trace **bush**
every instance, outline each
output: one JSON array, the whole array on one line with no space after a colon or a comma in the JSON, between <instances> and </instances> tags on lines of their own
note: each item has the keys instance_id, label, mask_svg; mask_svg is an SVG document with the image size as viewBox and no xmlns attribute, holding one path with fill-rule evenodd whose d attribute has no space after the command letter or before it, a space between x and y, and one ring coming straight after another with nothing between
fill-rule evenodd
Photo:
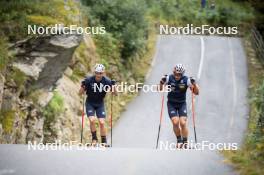
<instances>
[{"instance_id":1,"label":"bush","mask_svg":"<svg viewBox=\"0 0 264 175\"><path fill-rule=\"evenodd\" d=\"M120 41L121 50L121 54L122 58L126 59L132 56L138 52L142 49L144 49L145 40L147 35L147 30L148 24L145 18L145 14L147 9L144 1L137 0L133 1L125 0L114 0L110 1L102 0L82 0L84 5L88 6L87 16L90 18L90 25L102 25L106 27L106 31L113 35L113 37Z\"/></svg>"},{"instance_id":2,"label":"bush","mask_svg":"<svg viewBox=\"0 0 264 175\"><path fill-rule=\"evenodd\" d=\"M262 156L264 162L264 80L261 85L259 87L255 92L251 100L252 100L252 102L255 106L255 111L257 116L256 117L257 119L256 124L256 128L254 133L254 140L256 144L257 142L257 149L259 149L259 154L262 154L257 156Z\"/></svg>"},{"instance_id":3,"label":"bush","mask_svg":"<svg viewBox=\"0 0 264 175\"><path fill-rule=\"evenodd\" d=\"M120 56L121 45L119 41L112 36L112 35L113 34L107 33L103 35L97 35L94 37L94 41L97 47L96 46L96 51L100 56L100 62L102 62L108 69L109 63L106 61L109 60L119 60Z\"/></svg>"},{"instance_id":4,"label":"bush","mask_svg":"<svg viewBox=\"0 0 264 175\"><path fill-rule=\"evenodd\" d=\"M54 96L53 97L46 107L44 111L44 115L48 121L49 120L52 121L55 117L56 116L60 114L60 113L64 111L64 106L63 97L59 95L59 93L58 92L54 92Z\"/></svg>"},{"instance_id":5,"label":"bush","mask_svg":"<svg viewBox=\"0 0 264 175\"><path fill-rule=\"evenodd\" d=\"M64 111L64 103L63 98L58 92L54 92L54 93L53 97L45 108L43 112L45 118L44 127L45 130L51 130L50 126L51 124L51 123L55 122L56 117Z\"/></svg>"}]
</instances>

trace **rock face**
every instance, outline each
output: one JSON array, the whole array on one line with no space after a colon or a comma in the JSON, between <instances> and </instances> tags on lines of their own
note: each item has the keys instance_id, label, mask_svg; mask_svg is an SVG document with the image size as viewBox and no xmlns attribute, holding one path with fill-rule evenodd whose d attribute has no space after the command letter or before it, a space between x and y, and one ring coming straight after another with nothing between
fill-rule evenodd
<instances>
[{"instance_id":1,"label":"rock face","mask_svg":"<svg viewBox=\"0 0 264 175\"><path fill-rule=\"evenodd\" d=\"M66 69L63 76L56 82L56 92L60 94L60 95L64 100L64 112L57 116L53 123L52 131L44 131L44 138L45 136L44 142L49 141L60 140L64 142L74 141L79 142L80 140L81 124L81 118L83 99L78 94L81 78L77 81L73 81L69 78L73 73L72 68L76 68L80 71L86 72L90 71L92 67L87 67L78 61L84 58L79 55L84 55L85 59L90 63L89 65L93 66L98 60L98 56L96 55L94 43L89 35L84 35L84 40L81 46L82 49L74 53L71 63ZM90 135L89 127L88 122L85 118L84 139L88 139Z\"/></svg>"},{"instance_id":2,"label":"rock face","mask_svg":"<svg viewBox=\"0 0 264 175\"><path fill-rule=\"evenodd\" d=\"M65 69L66 69L70 62L75 49L80 43L82 39L82 35L72 34L74 35L56 35L44 36L36 38L31 38L27 40L20 42L16 43L11 49L13 49L17 52L16 55L17 58L13 65L19 69L34 80L36 80L29 86L34 86L35 88L39 88L52 89L57 81L62 75Z\"/></svg>"},{"instance_id":3,"label":"rock face","mask_svg":"<svg viewBox=\"0 0 264 175\"><path fill-rule=\"evenodd\" d=\"M77 110L80 104L77 92L73 92L71 88L78 88L78 83L74 84L65 74L69 76L72 74L72 70L68 67L72 62L74 52L81 42L83 37L84 36L74 34L72 35L52 35L36 37L21 41L16 43L10 47L10 51L15 53L15 62L13 62L11 67L18 69L25 74L27 80L24 85L24 91L18 90L17 85L13 79L5 80L4 76L0 75L0 103L2 114L1 112L0 117L5 123L5 127L0 122L0 143L26 143L29 141L43 142L45 134L44 133L44 124L46 119L43 114L43 110L52 98L54 89L58 89L67 103L68 99L71 102L65 104L65 112L60 116L54 120L53 129L59 131L50 139L59 139L66 140L66 138L74 138L74 134L79 130L79 126L78 117L73 118L73 111ZM27 98L33 90L34 93L37 88L37 92L31 98Z\"/></svg>"},{"instance_id":4,"label":"rock face","mask_svg":"<svg viewBox=\"0 0 264 175\"><path fill-rule=\"evenodd\" d=\"M35 80L38 80L39 76L40 73L45 66L45 64L49 61L44 57L36 57L33 61L33 63L29 65L30 64L22 63L16 63L18 62L13 63L13 66L17 67L19 69L27 75L31 77Z\"/></svg>"},{"instance_id":5,"label":"rock face","mask_svg":"<svg viewBox=\"0 0 264 175\"><path fill-rule=\"evenodd\" d=\"M82 107L81 99L78 94L79 87L80 87L79 83L75 83L68 78L67 76L63 76L58 82L57 90L60 95L64 98L65 104L64 102L65 111L62 115L58 116L57 121L56 120L58 129L59 127L57 138L58 140L67 141L79 141L79 135L76 135L76 133L80 133L80 123L81 118L79 114L79 110L81 105Z\"/></svg>"}]
</instances>

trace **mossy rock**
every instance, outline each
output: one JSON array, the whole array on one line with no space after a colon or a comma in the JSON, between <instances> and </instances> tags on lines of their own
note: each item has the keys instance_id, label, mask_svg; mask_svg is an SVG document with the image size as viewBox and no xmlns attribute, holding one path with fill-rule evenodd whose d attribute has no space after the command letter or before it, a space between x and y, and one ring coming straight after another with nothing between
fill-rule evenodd
<instances>
[{"instance_id":1,"label":"mossy rock","mask_svg":"<svg viewBox=\"0 0 264 175\"><path fill-rule=\"evenodd\" d=\"M9 69L9 73L8 73L6 78L7 82L15 83L15 85L17 89L18 92L20 92L24 90L25 88L26 82L28 78L24 73L17 68L13 67L10 71Z\"/></svg>"},{"instance_id":2,"label":"mossy rock","mask_svg":"<svg viewBox=\"0 0 264 175\"><path fill-rule=\"evenodd\" d=\"M59 21L53 18L54 17L46 16L34 15L30 15L26 18L30 21L35 24L47 26L57 24L63 23L63 21Z\"/></svg>"},{"instance_id":3,"label":"mossy rock","mask_svg":"<svg viewBox=\"0 0 264 175\"><path fill-rule=\"evenodd\" d=\"M4 133L9 134L11 134L13 130L13 126L16 114L16 112L12 110L8 111L0 111L0 122L2 125L2 126Z\"/></svg>"}]
</instances>

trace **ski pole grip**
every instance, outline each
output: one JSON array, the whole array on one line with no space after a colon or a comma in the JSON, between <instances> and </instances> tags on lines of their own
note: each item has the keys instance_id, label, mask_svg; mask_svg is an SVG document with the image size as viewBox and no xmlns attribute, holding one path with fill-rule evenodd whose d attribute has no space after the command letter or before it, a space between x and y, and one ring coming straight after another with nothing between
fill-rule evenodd
<instances>
[{"instance_id":1,"label":"ski pole grip","mask_svg":"<svg viewBox=\"0 0 264 175\"><path fill-rule=\"evenodd\" d=\"M114 85L116 84L116 81L115 80L111 80L111 84Z\"/></svg>"}]
</instances>

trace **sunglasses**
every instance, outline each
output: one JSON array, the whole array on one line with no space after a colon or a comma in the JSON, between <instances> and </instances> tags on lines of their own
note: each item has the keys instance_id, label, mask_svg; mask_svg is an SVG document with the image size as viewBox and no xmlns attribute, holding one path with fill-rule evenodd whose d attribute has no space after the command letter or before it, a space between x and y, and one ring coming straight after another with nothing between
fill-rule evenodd
<instances>
[{"instance_id":1,"label":"sunglasses","mask_svg":"<svg viewBox=\"0 0 264 175\"><path fill-rule=\"evenodd\" d=\"M96 74L100 75L104 73L100 72L95 72L95 74Z\"/></svg>"},{"instance_id":2,"label":"sunglasses","mask_svg":"<svg viewBox=\"0 0 264 175\"><path fill-rule=\"evenodd\" d=\"M180 73L178 73L175 71L173 72L175 76L180 77L183 75Z\"/></svg>"}]
</instances>

